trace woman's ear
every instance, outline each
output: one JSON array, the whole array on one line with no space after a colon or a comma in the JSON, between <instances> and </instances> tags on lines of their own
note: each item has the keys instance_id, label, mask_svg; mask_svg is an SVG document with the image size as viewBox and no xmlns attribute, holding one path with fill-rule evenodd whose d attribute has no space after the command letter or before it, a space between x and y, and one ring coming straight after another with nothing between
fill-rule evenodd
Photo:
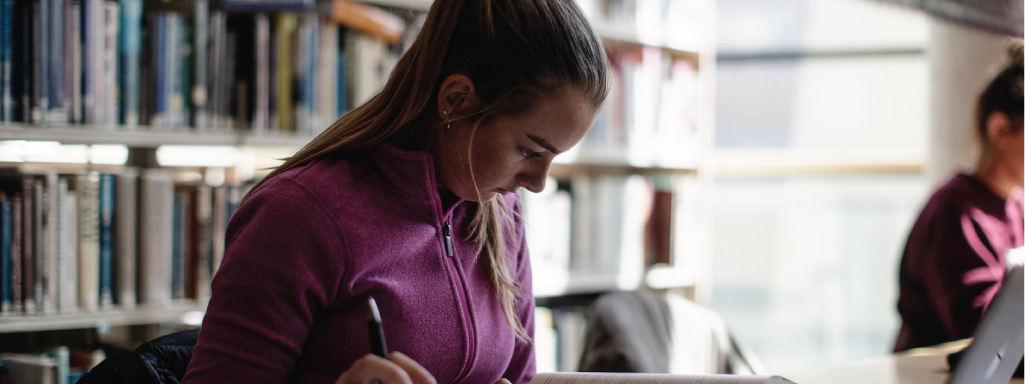
<instances>
[{"instance_id":1,"label":"woman's ear","mask_svg":"<svg viewBox=\"0 0 1025 384\"><path fill-rule=\"evenodd\" d=\"M1011 140L1021 140L1016 134L1017 132L1012 125L1013 123L1007 114L998 111L990 114L986 120L986 130L989 142L998 149L1004 149L1007 145L1006 141Z\"/></svg>"},{"instance_id":2,"label":"woman's ear","mask_svg":"<svg viewBox=\"0 0 1025 384\"><path fill-rule=\"evenodd\" d=\"M455 74L447 77L442 84L437 95L438 107L437 113L440 118L444 120L457 113L466 111L467 107L473 104L475 100L475 93L473 81L467 76L460 74Z\"/></svg>"}]
</instances>

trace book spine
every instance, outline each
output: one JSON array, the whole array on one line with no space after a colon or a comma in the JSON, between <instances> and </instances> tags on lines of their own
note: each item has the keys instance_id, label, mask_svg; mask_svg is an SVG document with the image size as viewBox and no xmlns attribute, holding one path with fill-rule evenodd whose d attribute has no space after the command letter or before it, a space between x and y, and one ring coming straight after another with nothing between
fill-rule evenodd
<instances>
[{"instance_id":1,"label":"book spine","mask_svg":"<svg viewBox=\"0 0 1025 384\"><path fill-rule=\"evenodd\" d=\"M46 204L43 181L37 178L33 178L33 191L34 195L33 200L33 254L32 252L34 277L33 284L33 294L36 312L44 312L46 308L47 266L46 239L45 223Z\"/></svg>"},{"instance_id":2,"label":"book spine","mask_svg":"<svg viewBox=\"0 0 1025 384\"><path fill-rule=\"evenodd\" d=\"M183 192L175 191L173 199L173 221L171 267L171 287L172 299L183 299L185 296L185 279L184 275L186 232L186 222L187 198Z\"/></svg>"},{"instance_id":3,"label":"book spine","mask_svg":"<svg viewBox=\"0 0 1025 384\"><path fill-rule=\"evenodd\" d=\"M104 1L101 13L102 20L101 53L101 86L103 90L102 109L102 123L109 129L114 129L118 121L120 105L119 95L120 93L118 77L118 54L119 10L119 6L116 2Z\"/></svg>"},{"instance_id":4,"label":"book spine","mask_svg":"<svg viewBox=\"0 0 1025 384\"><path fill-rule=\"evenodd\" d=\"M59 192L59 180L56 172L48 172L42 181L43 185L43 237L42 268L39 269L43 272L43 307L44 313L55 313L57 309L57 303L59 290L58 285L58 272L59 244L58 240Z\"/></svg>"},{"instance_id":5,"label":"book spine","mask_svg":"<svg viewBox=\"0 0 1025 384\"><path fill-rule=\"evenodd\" d=\"M120 0L120 21L121 25L120 42L120 61L119 65L121 77L120 82L123 97L121 97L121 116L122 124L131 129L135 128L139 125L140 101L140 55L142 44L142 28L143 6L142 0Z\"/></svg>"},{"instance_id":6,"label":"book spine","mask_svg":"<svg viewBox=\"0 0 1025 384\"><path fill-rule=\"evenodd\" d=\"M294 43L297 25L297 14L279 14L277 18L277 47L276 68L278 74L277 81L277 109L279 120L279 128L281 132L295 133L294 74L293 64L295 52Z\"/></svg>"},{"instance_id":7,"label":"book spine","mask_svg":"<svg viewBox=\"0 0 1025 384\"><path fill-rule=\"evenodd\" d=\"M77 254L76 231L76 222L77 200L70 190L68 177L60 177L58 193L60 204L60 209L58 222L59 244L58 279L58 309L61 314L74 313L77 308L77 267L76 258Z\"/></svg>"},{"instance_id":8,"label":"book spine","mask_svg":"<svg viewBox=\"0 0 1025 384\"><path fill-rule=\"evenodd\" d=\"M74 24L75 13L74 12L74 0L59 0L63 11L62 19L63 43L61 67L63 76L63 82L61 90L62 102L62 114L59 120L65 123L76 123L73 119L73 90L74 72L75 68L74 59L75 36L77 35Z\"/></svg>"},{"instance_id":9,"label":"book spine","mask_svg":"<svg viewBox=\"0 0 1025 384\"><path fill-rule=\"evenodd\" d=\"M179 117L182 104L180 91L181 87L180 82L180 72L178 68L180 64L180 45L179 16L175 13L167 13L167 23L165 52L166 68L164 83L165 98L167 105L167 113L170 129L175 130L180 126Z\"/></svg>"},{"instance_id":10,"label":"book spine","mask_svg":"<svg viewBox=\"0 0 1025 384\"><path fill-rule=\"evenodd\" d=\"M209 11L209 5L207 0L193 0L193 45L192 54L193 58L192 87L190 98L192 106L192 126L198 131L209 131L210 125L208 114L208 70L207 66L209 62L209 26L210 22Z\"/></svg>"},{"instance_id":11,"label":"book spine","mask_svg":"<svg viewBox=\"0 0 1025 384\"><path fill-rule=\"evenodd\" d=\"M83 76L83 53L82 30L82 0L72 0L71 5L69 27L71 31L71 84L69 89L71 94L71 121L74 123L83 123L82 88Z\"/></svg>"},{"instance_id":12,"label":"book spine","mask_svg":"<svg viewBox=\"0 0 1025 384\"><path fill-rule=\"evenodd\" d=\"M145 169L140 172L139 191L139 224L138 228L139 266L138 284L139 292L139 303L151 306L163 306L170 304L172 296L171 290L172 248L174 203L174 186L170 173L160 169Z\"/></svg>"},{"instance_id":13,"label":"book spine","mask_svg":"<svg viewBox=\"0 0 1025 384\"><path fill-rule=\"evenodd\" d=\"M168 104L166 100L165 86L167 77L167 51L166 47L167 43L167 14L160 13L154 17L155 27L153 31L154 37L154 43L152 48L153 54L150 59L153 66L153 77L151 81L154 86L153 91L154 109L152 115L152 120L150 124L155 128L162 130L168 128L169 124L167 115L168 111Z\"/></svg>"},{"instance_id":14,"label":"book spine","mask_svg":"<svg viewBox=\"0 0 1025 384\"><path fill-rule=\"evenodd\" d=\"M12 225L12 204L10 200L6 195L0 194L0 313L5 315L11 313L12 307L11 276L11 252L13 236Z\"/></svg>"},{"instance_id":15,"label":"book spine","mask_svg":"<svg viewBox=\"0 0 1025 384\"><path fill-rule=\"evenodd\" d=\"M254 51L255 73L254 104L252 121L251 126L252 132L256 134L264 134L268 132L268 127L269 113L268 109L269 97L268 83L269 75L268 70L269 52L270 26L269 20L266 14L257 14L253 16L254 22L254 38L255 42Z\"/></svg>"},{"instance_id":16,"label":"book spine","mask_svg":"<svg viewBox=\"0 0 1025 384\"><path fill-rule=\"evenodd\" d=\"M48 109L49 101L48 93L49 89L47 79L48 75L47 40L48 33L47 24L48 14L47 10L48 0L33 0L32 5L32 49L33 55L32 76L33 80L32 95L33 103L31 109L31 124L45 124L44 118Z\"/></svg>"},{"instance_id":17,"label":"book spine","mask_svg":"<svg viewBox=\"0 0 1025 384\"><path fill-rule=\"evenodd\" d=\"M78 294L79 305L83 310L92 312L99 310L99 250L100 246L99 242L99 175L94 172L77 176L78 232L79 257L78 262L78 281L79 285Z\"/></svg>"},{"instance_id":18,"label":"book spine","mask_svg":"<svg viewBox=\"0 0 1025 384\"><path fill-rule=\"evenodd\" d=\"M14 195L11 199L11 237L12 235L10 250L10 275L9 285L11 293L12 307L12 312L17 313L23 312L22 275L22 224L23 220L22 215L23 203L20 195Z\"/></svg>"},{"instance_id":19,"label":"book spine","mask_svg":"<svg viewBox=\"0 0 1025 384\"><path fill-rule=\"evenodd\" d=\"M12 86L15 102L14 120L29 123L30 118L32 83L32 43L31 7L28 3L20 2L15 4L14 18L12 28L14 37L12 41L12 76L14 80Z\"/></svg>"},{"instance_id":20,"label":"book spine","mask_svg":"<svg viewBox=\"0 0 1025 384\"><path fill-rule=\"evenodd\" d=\"M99 292L100 308L109 309L113 304L113 249L114 245L113 232L113 227L115 211L115 178L113 174L101 174L99 182Z\"/></svg>"},{"instance_id":21,"label":"book spine","mask_svg":"<svg viewBox=\"0 0 1025 384\"><path fill-rule=\"evenodd\" d=\"M212 189L212 241L210 274L212 279L219 267L224 253L224 235L226 231L227 219L227 188L224 184Z\"/></svg>"},{"instance_id":22,"label":"book spine","mask_svg":"<svg viewBox=\"0 0 1025 384\"><path fill-rule=\"evenodd\" d=\"M30 176L23 176L22 209L22 290L25 313L36 313L35 296L35 222L34 208L35 202L34 179Z\"/></svg>"},{"instance_id":23,"label":"book spine","mask_svg":"<svg viewBox=\"0 0 1025 384\"><path fill-rule=\"evenodd\" d=\"M13 64L12 56L13 48L13 42L12 33L14 20L12 14L15 10L14 5L14 0L0 0L0 84L4 84L0 92L0 114L2 114L2 121L9 122L14 121L14 106L12 68Z\"/></svg>"},{"instance_id":24,"label":"book spine","mask_svg":"<svg viewBox=\"0 0 1025 384\"><path fill-rule=\"evenodd\" d=\"M96 33L95 19L94 15L98 0L81 0L80 22L81 56L81 95L82 111L81 122L88 124L96 123L95 114L95 108L94 57L96 54L95 44L97 40L93 37Z\"/></svg>"},{"instance_id":25,"label":"book spine","mask_svg":"<svg viewBox=\"0 0 1025 384\"><path fill-rule=\"evenodd\" d=\"M41 0L47 3L47 57L47 81L49 101L47 107L46 123L55 125L67 123L67 113L64 107L64 86L65 80L64 71L64 6L62 0Z\"/></svg>"},{"instance_id":26,"label":"book spine","mask_svg":"<svg viewBox=\"0 0 1025 384\"><path fill-rule=\"evenodd\" d=\"M117 304L123 309L129 309L135 307L137 301L136 292L136 270L138 254L137 245L137 218L138 206L137 202L138 184L138 170L133 167L126 167L117 177L117 189L115 193L117 201L117 207L114 213L114 236L115 244L114 265L116 276L115 287Z\"/></svg>"},{"instance_id":27,"label":"book spine","mask_svg":"<svg viewBox=\"0 0 1025 384\"><path fill-rule=\"evenodd\" d=\"M198 249L198 257L196 298L204 301L209 299L211 293L210 286L212 275L213 245L213 205L212 188L204 184L197 186L194 202L197 220L197 232L194 238Z\"/></svg>"},{"instance_id":28,"label":"book spine","mask_svg":"<svg viewBox=\"0 0 1025 384\"><path fill-rule=\"evenodd\" d=\"M190 120L191 98L191 74L192 54L190 30L184 17L178 17L176 22L177 24L176 51L176 68L177 74L175 78L176 109L175 116L176 125L174 126L179 130L187 130Z\"/></svg>"}]
</instances>

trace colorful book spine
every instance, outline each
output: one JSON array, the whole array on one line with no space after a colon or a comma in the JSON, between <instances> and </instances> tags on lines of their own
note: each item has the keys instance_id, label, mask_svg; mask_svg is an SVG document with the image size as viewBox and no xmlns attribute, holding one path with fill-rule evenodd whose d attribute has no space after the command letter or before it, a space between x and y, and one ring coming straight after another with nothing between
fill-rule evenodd
<instances>
[{"instance_id":1,"label":"colorful book spine","mask_svg":"<svg viewBox=\"0 0 1025 384\"><path fill-rule=\"evenodd\" d=\"M99 233L99 175L93 172L76 177L76 187L78 209L78 299L80 308L90 312L99 310L99 263L100 244Z\"/></svg>"},{"instance_id":2,"label":"colorful book spine","mask_svg":"<svg viewBox=\"0 0 1025 384\"><path fill-rule=\"evenodd\" d=\"M117 188L115 192L117 204L114 214L114 246L115 294L116 304L123 309L129 309L135 307L137 301L136 292L136 283L138 251L137 246L138 202L138 169L133 167L126 167L116 178Z\"/></svg>"},{"instance_id":3,"label":"colorful book spine","mask_svg":"<svg viewBox=\"0 0 1025 384\"><path fill-rule=\"evenodd\" d=\"M143 6L142 0L120 0L120 61L119 65L120 71L120 84L122 92L121 103L121 124L130 128L135 128L139 124L140 102L140 63L142 44L142 28Z\"/></svg>"},{"instance_id":4,"label":"colorful book spine","mask_svg":"<svg viewBox=\"0 0 1025 384\"><path fill-rule=\"evenodd\" d=\"M99 182L99 292L100 308L109 309L113 304L113 270L114 236L113 229L115 210L115 174L101 174Z\"/></svg>"},{"instance_id":5,"label":"colorful book spine","mask_svg":"<svg viewBox=\"0 0 1025 384\"><path fill-rule=\"evenodd\" d=\"M43 312L49 314L55 313L57 309L58 281L58 273L59 245L58 241L59 209L59 180L56 171L46 173L40 181L42 188L42 227L41 240L42 246L40 254L40 269L42 273L43 289L42 296Z\"/></svg>"},{"instance_id":6,"label":"colorful book spine","mask_svg":"<svg viewBox=\"0 0 1025 384\"><path fill-rule=\"evenodd\" d=\"M23 312L24 304L23 306L22 264L22 211L23 205L21 197L18 194L11 197L11 233L12 237L10 251L10 277L9 284L12 302L12 312L17 313Z\"/></svg>"},{"instance_id":7,"label":"colorful book spine","mask_svg":"<svg viewBox=\"0 0 1025 384\"><path fill-rule=\"evenodd\" d=\"M194 70L192 72L192 89L190 95L192 110L192 118L191 125L198 131L205 131L210 129L208 106L208 70L207 66L209 62L209 26L210 22L209 11L209 4L207 0L193 0L193 38L192 61Z\"/></svg>"},{"instance_id":8,"label":"colorful book spine","mask_svg":"<svg viewBox=\"0 0 1025 384\"><path fill-rule=\"evenodd\" d=\"M34 124L45 124L44 118L49 108L49 94L48 77L49 73L47 69L48 59L47 39L48 31L48 8L49 0L32 0L32 33L31 37L33 46L32 51L33 55L32 72L32 101L30 122Z\"/></svg>"},{"instance_id":9,"label":"colorful book spine","mask_svg":"<svg viewBox=\"0 0 1025 384\"><path fill-rule=\"evenodd\" d=\"M176 300L185 298L185 279L184 274L186 233L187 199L184 192L175 191L173 201L173 221L171 265L171 288L172 298Z\"/></svg>"},{"instance_id":10,"label":"colorful book spine","mask_svg":"<svg viewBox=\"0 0 1025 384\"><path fill-rule=\"evenodd\" d=\"M167 115L169 112L166 90L166 79L168 78L167 55L168 18L166 14L161 13L154 16L152 20L154 21L152 31L154 43L151 48L152 54L150 60L153 70L151 81L153 85L153 107L151 124L154 128L161 129L165 129L169 127L169 119Z\"/></svg>"},{"instance_id":11,"label":"colorful book spine","mask_svg":"<svg viewBox=\"0 0 1025 384\"><path fill-rule=\"evenodd\" d=\"M298 20L297 15L284 13L277 16L277 45L276 69L278 74L277 81L277 110L279 121L279 128L281 132L295 132L294 75L294 60L295 50L294 43Z\"/></svg>"},{"instance_id":12,"label":"colorful book spine","mask_svg":"<svg viewBox=\"0 0 1025 384\"><path fill-rule=\"evenodd\" d=\"M63 314L73 313L77 311L78 302L77 297L77 276L77 197L70 189L69 180L66 176L59 179L59 187L60 211L58 220L59 248L58 275L59 279L58 311Z\"/></svg>"},{"instance_id":13,"label":"colorful book spine","mask_svg":"<svg viewBox=\"0 0 1025 384\"><path fill-rule=\"evenodd\" d=\"M47 25L46 38L47 44L46 63L48 95L47 111L45 119L46 124L60 124L67 123L67 112L64 108L64 86L65 82L64 59L64 7L61 0L41 0L47 3L46 11Z\"/></svg>"},{"instance_id":14,"label":"colorful book spine","mask_svg":"<svg viewBox=\"0 0 1025 384\"><path fill-rule=\"evenodd\" d=\"M100 50L100 74L99 78L101 82L97 89L102 89L100 102L98 107L101 108L100 123L108 129L114 129L118 121L120 105L119 95L118 66L118 53L119 11L119 5L115 2L104 1L101 11L101 18L102 22Z\"/></svg>"},{"instance_id":15,"label":"colorful book spine","mask_svg":"<svg viewBox=\"0 0 1025 384\"><path fill-rule=\"evenodd\" d=\"M82 0L72 0L71 5L69 26L71 31L71 83L69 90L71 94L71 121L74 123L83 123L82 91L83 83L83 67L82 14Z\"/></svg>"},{"instance_id":16,"label":"colorful book spine","mask_svg":"<svg viewBox=\"0 0 1025 384\"><path fill-rule=\"evenodd\" d=\"M96 70L97 42L98 28L96 14L102 5L101 0L81 0L80 28L81 32L81 84L82 122L88 124L96 124Z\"/></svg>"},{"instance_id":17,"label":"colorful book spine","mask_svg":"<svg viewBox=\"0 0 1025 384\"><path fill-rule=\"evenodd\" d=\"M22 180L23 182L22 195L22 210L21 214L22 220L21 230L22 270L22 291L24 306L24 312L29 313L35 313L36 309L34 291L35 293L35 257L34 248L35 244L34 237L35 223L34 216L34 179L29 176L24 176Z\"/></svg>"},{"instance_id":18,"label":"colorful book spine","mask_svg":"<svg viewBox=\"0 0 1025 384\"><path fill-rule=\"evenodd\" d=\"M12 70L13 63L12 59L13 43L12 33L13 27L13 19L12 14L15 10L14 5L14 0L0 0L0 88L0 121L9 122L14 121L14 102Z\"/></svg>"},{"instance_id":19,"label":"colorful book spine","mask_svg":"<svg viewBox=\"0 0 1025 384\"><path fill-rule=\"evenodd\" d=\"M7 314L12 311L12 307L13 298L11 290L11 251L13 238L12 213L12 203L6 195L0 193L0 314Z\"/></svg>"}]
</instances>

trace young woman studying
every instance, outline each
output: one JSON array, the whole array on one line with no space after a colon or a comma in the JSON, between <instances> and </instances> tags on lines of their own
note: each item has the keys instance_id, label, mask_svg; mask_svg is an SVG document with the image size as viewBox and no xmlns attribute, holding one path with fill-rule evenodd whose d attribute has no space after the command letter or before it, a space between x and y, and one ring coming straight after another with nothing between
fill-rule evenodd
<instances>
[{"instance_id":1,"label":"young woman studying","mask_svg":"<svg viewBox=\"0 0 1025 384\"><path fill-rule=\"evenodd\" d=\"M532 343L534 300L517 190L541 191L553 158L578 143L592 124L607 93L607 60L600 42L573 0L434 0L420 35L399 62L381 93L342 118L257 184L244 200L228 227L226 254L212 285L212 295L184 383L497 383L527 383L535 373ZM390 352L387 359L373 355L367 327L369 297L375 298Z\"/></svg>"},{"instance_id":2,"label":"young woman studying","mask_svg":"<svg viewBox=\"0 0 1025 384\"><path fill-rule=\"evenodd\" d=\"M1005 255L1008 250L1023 246L1023 201L1022 188L1025 177L1025 158L1023 132L1023 61L1022 46L1020 42L1009 49L1009 64L991 80L979 97L976 108L976 129L982 145L982 153L973 172L955 175L932 195L913 227L906 244L900 268L900 294L897 305L903 321L893 350L900 351L971 337L982 316L1003 281L1007 261Z\"/></svg>"}]
</instances>

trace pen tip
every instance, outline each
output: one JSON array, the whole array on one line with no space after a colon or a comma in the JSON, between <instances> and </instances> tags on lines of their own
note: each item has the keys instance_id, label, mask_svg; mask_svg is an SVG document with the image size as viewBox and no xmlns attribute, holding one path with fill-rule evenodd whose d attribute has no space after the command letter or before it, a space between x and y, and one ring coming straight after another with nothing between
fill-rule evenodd
<instances>
[{"instance_id":1,"label":"pen tip","mask_svg":"<svg viewBox=\"0 0 1025 384\"><path fill-rule=\"evenodd\" d=\"M375 301L371 296L368 300L368 302L371 312L371 320L378 322L381 322L381 319L379 311Z\"/></svg>"}]
</instances>

